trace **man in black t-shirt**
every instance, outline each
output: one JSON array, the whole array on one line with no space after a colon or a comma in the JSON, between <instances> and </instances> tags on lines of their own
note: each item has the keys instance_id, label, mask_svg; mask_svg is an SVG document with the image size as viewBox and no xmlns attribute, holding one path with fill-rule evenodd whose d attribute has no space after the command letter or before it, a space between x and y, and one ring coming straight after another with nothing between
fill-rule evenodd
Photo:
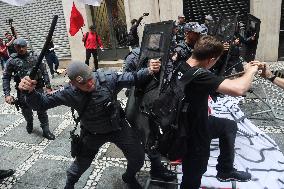
<instances>
[{"instance_id":1,"label":"man in black t-shirt","mask_svg":"<svg viewBox=\"0 0 284 189\"><path fill-rule=\"evenodd\" d=\"M254 75L258 70L260 63L256 62L251 62L245 66L245 72L243 76L233 80L226 79L215 75L207 70L210 68L217 62L223 51L223 44L215 38L211 36L203 36L196 43L191 57L186 61L190 69L204 68L205 72L200 74L189 83L185 88L185 101L189 103L190 105L187 110L184 122L188 125L186 132L188 137L188 146L186 150L186 154L182 161L183 179L182 177L181 189L197 189L200 187L202 175L206 172L210 151L210 144L212 136L210 132L208 114L208 96L216 91L220 93L227 94L233 96L240 96L246 93L246 91L250 89ZM224 173L218 172L217 176L224 177L226 174L230 176L231 173Z\"/></svg>"}]
</instances>

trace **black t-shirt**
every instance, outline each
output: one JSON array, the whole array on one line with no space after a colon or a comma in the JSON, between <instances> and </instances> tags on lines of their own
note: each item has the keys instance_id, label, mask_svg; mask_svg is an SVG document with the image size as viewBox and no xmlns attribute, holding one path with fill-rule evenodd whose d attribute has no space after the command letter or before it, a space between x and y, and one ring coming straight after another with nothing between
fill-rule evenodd
<instances>
[{"instance_id":1,"label":"black t-shirt","mask_svg":"<svg viewBox=\"0 0 284 189\"><path fill-rule=\"evenodd\" d=\"M205 153L209 153L210 143L210 137L208 129L208 99L209 95L214 93L217 89L220 84L224 81L225 77L219 77L215 75L208 70L204 69L204 72L196 76L190 83L186 85L185 90L185 98L188 103L189 101L189 107L187 110L187 120L186 124L188 124L187 131L190 137L190 141L195 143L188 146L197 147L194 149L200 149ZM181 65L180 71L183 72L187 69L193 69L197 70L199 67L191 67L186 63Z\"/></svg>"}]
</instances>

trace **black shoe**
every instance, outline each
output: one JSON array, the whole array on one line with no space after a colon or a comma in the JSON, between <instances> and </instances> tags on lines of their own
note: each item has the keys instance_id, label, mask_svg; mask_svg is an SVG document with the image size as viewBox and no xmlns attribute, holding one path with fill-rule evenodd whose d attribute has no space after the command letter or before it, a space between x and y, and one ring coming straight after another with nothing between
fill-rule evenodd
<instances>
[{"instance_id":1,"label":"black shoe","mask_svg":"<svg viewBox=\"0 0 284 189\"><path fill-rule=\"evenodd\" d=\"M66 184L64 188L65 189L74 189L74 185L70 184Z\"/></svg>"},{"instance_id":2,"label":"black shoe","mask_svg":"<svg viewBox=\"0 0 284 189\"><path fill-rule=\"evenodd\" d=\"M54 140L55 139L55 135L49 131L44 131L43 133L43 137L48 139L49 140Z\"/></svg>"},{"instance_id":3,"label":"black shoe","mask_svg":"<svg viewBox=\"0 0 284 189\"><path fill-rule=\"evenodd\" d=\"M3 179L12 175L16 172L15 171L11 169L7 170L0 170L0 179Z\"/></svg>"},{"instance_id":4,"label":"black shoe","mask_svg":"<svg viewBox=\"0 0 284 189\"><path fill-rule=\"evenodd\" d=\"M31 123L27 123L26 128L26 129L29 135L30 134L31 134L33 130L33 124Z\"/></svg>"},{"instance_id":5,"label":"black shoe","mask_svg":"<svg viewBox=\"0 0 284 189\"><path fill-rule=\"evenodd\" d=\"M51 77L52 77L53 80L54 78L54 74L53 73Z\"/></svg>"},{"instance_id":6,"label":"black shoe","mask_svg":"<svg viewBox=\"0 0 284 189\"><path fill-rule=\"evenodd\" d=\"M129 177L125 172L122 176L122 180L126 183L127 183L129 189L142 189L142 187L135 177L136 176Z\"/></svg>"},{"instance_id":7,"label":"black shoe","mask_svg":"<svg viewBox=\"0 0 284 189\"><path fill-rule=\"evenodd\" d=\"M250 180L251 180L251 174L243 171L237 171L236 169L232 169L234 170L228 173L226 173L218 172L216 178L221 182L237 181L240 182L246 182Z\"/></svg>"},{"instance_id":8,"label":"black shoe","mask_svg":"<svg viewBox=\"0 0 284 189\"><path fill-rule=\"evenodd\" d=\"M153 167L150 171L151 178L157 180L162 180L168 182L174 181L177 177L177 174L163 166L161 166L161 167L157 169L158 168L154 169Z\"/></svg>"}]
</instances>

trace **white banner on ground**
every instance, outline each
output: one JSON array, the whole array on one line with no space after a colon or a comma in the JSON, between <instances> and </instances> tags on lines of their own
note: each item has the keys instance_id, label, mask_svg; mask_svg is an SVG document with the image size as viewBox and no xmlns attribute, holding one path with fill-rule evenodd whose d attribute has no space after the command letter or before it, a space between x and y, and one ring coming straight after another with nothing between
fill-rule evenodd
<instances>
[{"instance_id":1,"label":"white banner on ground","mask_svg":"<svg viewBox=\"0 0 284 189\"><path fill-rule=\"evenodd\" d=\"M249 171L252 175L252 180L244 183L238 182L236 187L239 189L284 189L284 156L275 142L267 135L250 122L252 121L245 118L243 113L238 105L240 98L228 97L218 99L216 103L212 102L211 106L213 110L213 115L217 117L222 117L234 120L238 120L238 132L235 144L235 168L242 171ZM224 188L228 189L232 186L230 182L226 183L219 182L215 177L217 173L216 169L217 159L219 153L218 144L218 140L213 140L211 144L211 150L207 170L202 179L202 187L207 188ZM181 174L177 177L181 180Z\"/></svg>"},{"instance_id":2,"label":"white banner on ground","mask_svg":"<svg viewBox=\"0 0 284 189\"><path fill-rule=\"evenodd\" d=\"M7 3L11 5L18 6L23 6L29 3L33 2L33 0L0 0L1 1Z\"/></svg>"},{"instance_id":3,"label":"white banner on ground","mask_svg":"<svg viewBox=\"0 0 284 189\"><path fill-rule=\"evenodd\" d=\"M90 5L95 6L100 6L100 5L102 1L103 0L78 0L78 2Z\"/></svg>"}]
</instances>

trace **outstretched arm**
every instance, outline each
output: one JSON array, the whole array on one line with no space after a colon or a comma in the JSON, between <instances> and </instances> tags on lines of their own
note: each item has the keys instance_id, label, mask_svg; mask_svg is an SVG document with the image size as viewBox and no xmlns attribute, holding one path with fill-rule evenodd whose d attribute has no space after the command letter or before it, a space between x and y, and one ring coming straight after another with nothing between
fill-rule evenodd
<instances>
[{"instance_id":1,"label":"outstretched arm","mask_svg":"<svg viewBox=\"0 0 284 189\"><path fill-rule=\"evenodd\" d=\"M262 64L264 65L263 67L262 74L260 76L270 81L278 86L283 89L284 89L284 79L279 77L278 77L272 73L268 65L266 64Z\"/></svg>"},{"instance_id":2,"label":"outstretched arm","mask_svg":"<svg viewBox=\"0 0 284 189\"><path fill-rule=\"evenodd\" d=\"M217 90L217 92L233 96L240 96L245 94L251 87L254 76L257 72L259 67L258 62L252 62L245 65L245 71L244 75L236 79L231 80L227 79L224 80L219 86Z\"/></svg>"},{"instance_id":3,"label":"outstretched arm","mask_svg":"<svg viewBox=\"0 0 284 189\"><path fill-rule=\"evenodd\" d=\"M26 93L26 101L33 110L46 110L57 106L64 105L72 107L74 107L74 99L72 99L72 93L67 91L70 88L63 88L51 94L43 94L36 91L35 88L37 82L36 80L32 80L27 76L22 79L18 86L19 90L27 92Z\"/></svg>"}]
</instances>

